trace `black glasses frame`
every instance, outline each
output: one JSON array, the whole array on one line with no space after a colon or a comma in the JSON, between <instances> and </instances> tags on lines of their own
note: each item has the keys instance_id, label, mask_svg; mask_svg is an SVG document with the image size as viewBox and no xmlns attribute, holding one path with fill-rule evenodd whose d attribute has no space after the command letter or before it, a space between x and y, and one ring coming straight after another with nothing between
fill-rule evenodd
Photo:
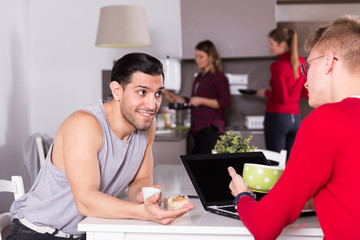
<instances>
[{"instance_id":1,"label":"black glasses frame","mask_svg":"<svg viewBox=\"0 0 360 240\"><path fill-rule=\"evenodd\" d=\"M303 62L305 63L300 64L300 68L301 72L305 78L307 78L307 74L309 67L308 63L312 61L320 58L325 57L325 55L324 55L317 57L310 60L308 61ZM335 60L337 61L338 60L335 56L334 59Z\"/></svg>"}]
</instances>

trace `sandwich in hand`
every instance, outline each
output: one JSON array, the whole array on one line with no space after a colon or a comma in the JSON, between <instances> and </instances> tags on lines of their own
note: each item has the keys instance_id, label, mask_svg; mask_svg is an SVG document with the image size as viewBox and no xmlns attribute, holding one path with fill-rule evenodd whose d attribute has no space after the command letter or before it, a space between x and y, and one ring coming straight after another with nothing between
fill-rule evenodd
<instances>
[{"instance_id":1,"label":"sandwich in hand","mask_svg":"<svg viewBox=\"0 0 360 240\"><path fill-rule=\"evenodd\" d=\"M176 210L180 208L184 205L189 202L189 199L185 197L179 196L175 198L174 198L170 196L169 197L165 199L165 200L167 206L167 210Z\"/></svg>"}]
</instances>

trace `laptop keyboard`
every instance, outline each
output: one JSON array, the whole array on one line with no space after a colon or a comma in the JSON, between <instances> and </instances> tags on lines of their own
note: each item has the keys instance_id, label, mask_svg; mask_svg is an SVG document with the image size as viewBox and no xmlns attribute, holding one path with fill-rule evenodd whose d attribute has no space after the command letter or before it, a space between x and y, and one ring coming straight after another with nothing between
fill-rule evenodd
<instances>
[{"instance_id":1,"label":"laptop keyboard","mask_svg":"<svg viewBox=\"0 0 360 240\"><path fill-rule=\"evenodd\" d=\"M224 210L229 211L235 213L237 213L236 208L235 210L234 206L223 206L225 207L220 207L218 208Z\"/></svg>"}]
</instances>

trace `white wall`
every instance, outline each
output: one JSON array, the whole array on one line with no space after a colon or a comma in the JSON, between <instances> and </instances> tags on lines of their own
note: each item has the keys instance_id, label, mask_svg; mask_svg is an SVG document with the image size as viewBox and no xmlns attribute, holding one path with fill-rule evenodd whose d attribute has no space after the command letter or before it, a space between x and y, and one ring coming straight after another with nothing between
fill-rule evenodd
<instances>
[{"instance_id":1,"label":"white wall","mask_svg":"<svg viewBox=\"0 0 360 240\"><path fill-rule=\"evenodd\" d=\"M311 21L316 22L329 22L339 17L349 14L353 14L360 15L360 4L290 4L288 5L278 5L276 8L276 18L278 22L286 22L290 21L309 22Z\"/></svg>"},{"instance_id":2,"label":"white wall","mask_svg":"<svg viewBox=\"0 0 360 240\"><path fill-rule=\"evenodd\" d=\"M74 110L80 106L91 102L101 96L101 70L106 69L111 69L113 62L126 53L134 51L143 51L163 59L167 55L180 57L180 0L173 1L161 0L133 0L130 4L143 6L146 12L152 41L152 47L132 49L99 48L94 46L100 9L103 6L116 5L121 2L114 0L110 1L94 0L38 0L31 3L31 30L30 34L31 48L31 93L33 94L31 103L31 132L44 132L54 135L61 122Z\"/></svg>"},{"instance_id":3,"label":"white wall","mask_svg":"<svg viewBox=\"0 0 360 240\"><path fill-rule=\"evenodd\" d=\"M47 133L54 136L57 129L64 119L81 105L87 104L101 97L101 71L111 69L113 62L125 54L134 51L142 51L153 55L159 58L163 58L167 55L180 58L181 50L180 0L134 0L130 1L108 0L12 0L2 1L0 12L0 72L0 178L10 179L10 175L21 174L27 182L27 176L23 166L22 147L24 139L34 133ZM144 48L130 49L98 48L94 46L100 9L103 6L120 4L139 5L144 7L146 12L152 41L152 46ZM0 213L8 209L12 200L0 193Z\"/></svg>"},{"instance_id":4,"label":"white wall","mask_svg":"<svg viewBox=\"0 0 360 240\"><path fill-rule=\"evenodd\" d=\"M13 1L6 1L1 3L0 14L0 30L1 34L0 41L0 178L10 179L11 174L24 174L21 145L22 139L28 135L30 131L30 118L29 113L30 103L29 70L28 72L29 54L29 26L28 22L29 16L29 1L25 0L17 0ZM0 212L9 204L2 204L13 201L13 196L2 193L0 196Z\"/></svg>"}]
</instances>

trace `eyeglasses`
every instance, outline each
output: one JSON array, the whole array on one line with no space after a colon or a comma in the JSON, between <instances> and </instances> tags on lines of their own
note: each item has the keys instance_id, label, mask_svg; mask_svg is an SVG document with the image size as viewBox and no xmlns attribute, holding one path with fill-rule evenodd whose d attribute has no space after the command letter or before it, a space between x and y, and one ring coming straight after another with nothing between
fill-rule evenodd
<instances>
[{"instance_id":1,"label":"eyeglasses","mask_svg":"<svg viewBox=\"0 0 360 240\"><path fill-rule=\"evenodd\" d=\"M308 63L312 61L320 58L325 57L325 55L323 55L318 57L317 57L305 62L301 64L300 63L300 68L301 72L305 78L306 76L307 78L307 74L309 67ZM338 60L335 56L334 59L335 60L337 61Z\"/></svg>"}]
</instances>

